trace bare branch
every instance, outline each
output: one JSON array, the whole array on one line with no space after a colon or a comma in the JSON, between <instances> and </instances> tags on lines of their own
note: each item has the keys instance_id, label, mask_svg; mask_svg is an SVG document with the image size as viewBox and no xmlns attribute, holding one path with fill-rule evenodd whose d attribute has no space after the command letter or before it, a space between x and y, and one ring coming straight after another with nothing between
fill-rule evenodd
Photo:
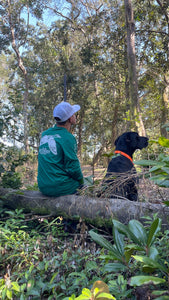
<instances>
[{"instance_id":1,"label":"bare branch","mask_svg":"<svg viewBox=\"0 0 169 300\"><path fill-rule=\"evenodd\" d=\"M84 35L86 38L86 34L84 29L80 26L78 26L80 25L74 22L74 21L80 14L80 12L78 16L75 16L77 17L73 20L67 16L62 14L62 13L54 8L47 6L45 7L51 10L58 15L64 18L65 19L66 19L72 24L72 28L73 30L77 30L81 31Z\"/></svg>"}]
</instances>

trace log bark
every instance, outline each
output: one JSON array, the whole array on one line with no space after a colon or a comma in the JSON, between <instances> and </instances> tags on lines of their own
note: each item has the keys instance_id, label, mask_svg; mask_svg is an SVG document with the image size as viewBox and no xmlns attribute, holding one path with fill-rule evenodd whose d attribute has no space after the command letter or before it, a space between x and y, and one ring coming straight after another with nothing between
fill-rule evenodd
<instances>
[{"instance_id":1,"label":"log bark","mask_svg":"<svg viewBox=\"0 0 169 300\"><path fill-rule=\"evenodd\" d=\"M158 213L158 217L162 218L162 223L165 228L169 228L169 207L162 204L156 204L144 202L132 202L125 198L121 199L93 198L88 196L70 195L63 196L59 197L48 197L43 195L37 191L28 191L16 190L0 188L0 199L6 207L14 209L22 209L26 212L31 212L35 214L41 215L48 214L55 216L61 216L69 218L73 218L80 217L88 220L93 223L100 221L100 224L109 220L116 219L125 224L126 224L132 219L136 219L144 223L144 218L142 217L148 216L153 217L153 214Z\"/></svg>"}]
</instances>

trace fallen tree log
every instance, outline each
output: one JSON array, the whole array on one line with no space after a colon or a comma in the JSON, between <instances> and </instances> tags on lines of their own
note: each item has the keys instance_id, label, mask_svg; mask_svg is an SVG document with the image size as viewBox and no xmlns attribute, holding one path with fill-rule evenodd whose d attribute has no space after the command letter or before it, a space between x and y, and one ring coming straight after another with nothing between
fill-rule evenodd
<instances>
[{"instance_id":1,"label":"fallen tree log","mask_svg":"<svg viewBox=\"0 0 169 300\"><path fill-rule=\"evenodd\" d=\"M144 202L135 202L124 199L93 198L86 195L82 196L73 195L69 195L58 197L48 197L44 195L37 191L20 190L16 190L0 188L0 198L4 205L5 206L12 209L22 209L26 212L31 212L35 214L41 215L48 214L55 216L61 216L69 218L81 217L85 219L88 219L93 222L98 222L99 219L101 223L107 220L116 219L125 224L127 224L131 219L135 219L139 220L143 222L144 221L143 217L148 216L153 217L153 214L158 213L158 217L162 218L162 224L166 227L164 228L169 228L169 207L162 204L156 204Z\"/></svg>"}]
</instances>

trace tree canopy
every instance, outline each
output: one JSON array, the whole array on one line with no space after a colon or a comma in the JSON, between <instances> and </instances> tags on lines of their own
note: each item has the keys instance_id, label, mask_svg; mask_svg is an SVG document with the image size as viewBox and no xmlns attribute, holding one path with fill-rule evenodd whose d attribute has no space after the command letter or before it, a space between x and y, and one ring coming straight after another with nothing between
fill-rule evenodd
<instances>
[{"instance_id":1,"label":"tree canopy","mask_svg":"<svg viewBox=\"0 0 169 300\"><path fill-rule=\"evenodd\" d=\"M74 130L78 143L79 154L82 161L92 154L95 162L104 151L110 150L117 136L126 130L136 130L154 138L160 135L167 137L165 126L168 120L169 84L169 25L168 0L149 1L145 0L139 1L130 0L120 1L99 0L89 1L77 0L65 1L24 1L2 0L0 6L1 15L0 20L1 31L0 35L1 65L0 69L1 79L0 97L1 101L1 117L0 124L1 136L5 136L14 144L19 141L28 153L30 148L37 149L42 131L54 124L52 113L54 106L64 99L64 78L66 74L66 88L67 100L72 103L77 103L81 105L77 126ZM44 18L47 14L51 22L44 23ZM30 15L33 16L34 23L30 24Z\"/></svg>"}]
</instances>

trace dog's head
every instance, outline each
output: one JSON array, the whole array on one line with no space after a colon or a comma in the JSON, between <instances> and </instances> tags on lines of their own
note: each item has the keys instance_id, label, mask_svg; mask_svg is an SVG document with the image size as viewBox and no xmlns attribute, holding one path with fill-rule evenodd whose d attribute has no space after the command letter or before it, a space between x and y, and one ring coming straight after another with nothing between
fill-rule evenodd
<instances>
[{"instance_id":1,"label":"dog's head","mask_svg":"<svg viewBox=\"0 0 169 300\"><path fill-rule=\"evenodd\" d=\"M126 132L124 133L116 139L115 143L116 149L127 153L130 155L132 155L136 149L142 149L147 147L148 145L148 139L147 137L139 136L140 135L136 132Z\"/></svg>"}]
</instances>

